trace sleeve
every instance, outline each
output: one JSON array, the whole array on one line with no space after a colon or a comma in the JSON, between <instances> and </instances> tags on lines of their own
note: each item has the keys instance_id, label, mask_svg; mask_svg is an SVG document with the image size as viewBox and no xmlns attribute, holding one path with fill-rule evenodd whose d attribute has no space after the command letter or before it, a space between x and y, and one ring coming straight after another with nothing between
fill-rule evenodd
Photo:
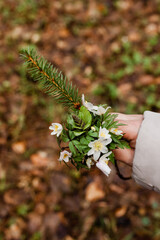
<instances>
[{"instance_id":1,"label":"sleeve","mask_svg":"<svg viewBox=\"0 0 160 240\"><path fill-rule=\"evenodd\" d=\"M144 114L144 119L141 125L138 135L136 143L135 153L133 161L132 176L135 181L140 185L151 190L155 190L156 192L160 192L160 113L156 113L149 111L145 111Z\"/></svg>"}]
</instances>

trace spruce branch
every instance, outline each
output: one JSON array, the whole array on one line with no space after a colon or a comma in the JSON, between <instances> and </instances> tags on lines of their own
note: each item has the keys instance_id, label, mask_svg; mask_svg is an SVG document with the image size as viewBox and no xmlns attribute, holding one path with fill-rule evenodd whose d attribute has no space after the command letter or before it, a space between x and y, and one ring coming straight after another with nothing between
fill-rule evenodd
<instances>
[{"instance_id":1,"label":"spruce branch","mask_svg":"<svg viewBox=\"0 0 160 240\"><path fill-rule=\"evenodd\" d=\"M38 56L35 50L30 48L26 49L23 49L20 51L21 55L27 66L29 72L32 78L36 81L38 81L46 93L53 96L55 100L59 103L61 103L65 106L75 109L79 109L81 105L81 100L78 94L78 89L77 89L71 85L73 84L60 72L55 68L48 62L42 57Z\"/></svg>"}]
</instances>

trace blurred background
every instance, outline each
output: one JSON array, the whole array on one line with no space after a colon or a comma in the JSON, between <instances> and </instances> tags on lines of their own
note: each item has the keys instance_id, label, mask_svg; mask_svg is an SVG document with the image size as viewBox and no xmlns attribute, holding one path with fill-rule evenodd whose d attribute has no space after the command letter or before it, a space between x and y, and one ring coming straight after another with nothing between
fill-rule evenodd
<instances>
[{"instance_id":1,"label":"blurred background","mask_svg":"<svg viewBox=\"0 0 160 240\"><path fill-rule=\"evenodd\" d=\"M26 72L19 55L19 51L22 47L35 46L42 55L67 75L80 90L80 94L85 93L90 101L96 104L106 103L112 106L112 110L127 113L142 113L146 110L160 111L160 0L63 0L0 0L0 240L144 240L160 240L160 195L137 186L132 180L126 181L119 180L114 168L110 177L106 178L98 169L94 169L89 172L84 170L79 172L74 169L58 163L59 152L55 137L50 135L49 127L52 122L58 122L65 117L63 108L55 103L52 98L42 93ZM127 176L131 174L131 170L120 164L121 171Z\"/></svg>"}]
</instances>

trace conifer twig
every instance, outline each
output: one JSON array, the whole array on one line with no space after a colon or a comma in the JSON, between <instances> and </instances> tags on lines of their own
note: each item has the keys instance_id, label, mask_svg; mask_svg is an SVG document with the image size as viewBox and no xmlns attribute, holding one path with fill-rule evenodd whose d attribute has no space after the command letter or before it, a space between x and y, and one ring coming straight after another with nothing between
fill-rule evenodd
<instances>
[{"instance_id":1,"label":"conifer twig","mask_svg":"<svg viewBox=\"0 0 160 240\"><path fill-rule=\"evenodd\" d=\"M59 70L55 68L42 57L41 57L37 55L35 50L33 49L27 48L29 49L25 49L21 50L21 55L25 61L26 66L27 65L29 72L34 80L39 81L40 84L45 91L46 92L54 97L57 102L60 103L64 104L64 105L75 109L79 109L81 105L81 101L79 96L78 95L78 89L72 86L72 83L68 81L66 77L63 77L62 73L57 71Z\"/></svg>"}]
</instances>

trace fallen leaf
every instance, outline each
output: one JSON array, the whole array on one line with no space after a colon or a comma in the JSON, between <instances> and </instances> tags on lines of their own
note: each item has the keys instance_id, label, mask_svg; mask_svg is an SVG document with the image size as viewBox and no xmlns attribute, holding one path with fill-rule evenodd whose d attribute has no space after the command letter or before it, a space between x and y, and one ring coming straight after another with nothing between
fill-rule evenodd
<instances>
[{"instance_id":1,"label":"fallen leaf","mask_svg":"<svg viewBox=\"0 0 160 240\"><path fill-rule=\"evenodd\" d=\"M130 92L132 88L132 84L130 83L125 83L121 84L118 88L119 95L124 97L125 96Z\"/></svg>"},{"instance_id":2,"label":"fallen leaf","mask_svg":"<svg viewBox=\"0 0 160 240\"><path fill-rule=\"evenodd\" d=\"M119 208L115 211L115 216L118 218L124 216L126 214L127 208L126 206L123 206Z\"/></svg>"},{"instance_id":3,"label":"fallen leaf","mask_svg":"<svg viewBox=\"0 0 160 240\"><path fill-rule=\"evenodd\" d=\"M27 228L30 233L34 233L34 232L38 231L42 223L42 216L34 212L30 213L28 215L28 224Z\"/></svg>"},{"instance_id":4,"label":"fallen leaf","mask_svg":"<svg viewBox=\"0 0 160 240\"><path fill-rule=\"evenodd\" d=\"M23 154L26 150L26 143L23 141L19 142L16 142L12 144L12 149L15 153L19 154Z\"/></svg>"},{"instance_id":5,"label":"fallen leaf","mask_svg":"<svg viewBox=\"0 0 160 240\"><path fill-rule=\"evenodd\" d=\"M85 197L88 202L93 202L104 198L105 196L105 192L101 189L100 185L96 182L92 182L87 186L86 190L86 194Z\"/></svg>"},{"instance_id":6,"label":"fallen leaf","mask_svg":"<svg viewBox=\"0 0 160 240\"><path fill-rule=\"evenodd\" d=\"M15 205L15 206L19 204L23 203L29 199L30 199L30 198L29 194L23 191L24 190L11 189L9 190L6 192L5 191L4 198L5 203L13 205Z\"/></svg>"},{"instance_id":7,"label":"fallen leaf","mask_svg":"<svg viewBox=\"0 0 160 240\"><path fill-rule=\"evenodd\" d=\"M114 184L110 184L109 187L111 190L111 191L115 192L119 194L122 194L124 191L124 189L120 187L119 186Z\"/></svg>"},{"instance_id":8,"label":"fallen leaf","mask_svg":"<svg viewBox=\"0 0 160 240\"><path fill-rule=\"evenodd\" d=\"M48 163L49 160L47 156L47 153L42 151L40 151L34 154L32 154L30 158L33 164L38 167L46 167Z\"/></svg>"},{"instance_id":9,"label":"fallen leaf","mask_svg":"<svg viewBox=\"0 0 160 240\"><path fill-rule=\"evenodd\" d=\"M14 240L21 239L21 231L20 227L16 224L12 224L7 230L6 228L5 235L5 239L9 240L16 239Z\"/></svg>"},{"instance_id":10,"label":"fallen leaf","mask_svg":"<svg viewBox=\"0 0 160 240\"><path fill-rule=\"evenodd\" d=\"M143 86L147 86L151 84L153 84L154 80L153 76L149 75L145 75L141 76L138 80L136 84L137 87Z\"/></svg>"},{"instance_id":11,"label":"fallen leaf","mask_svg":"<svg viewBox=\"0 0 160 240\"><path fill-rule=\"evenodd\" d=\"M138 211L141 216L142 216L146 215L146 209L142 207L141 208L140 207Z\"/></svg>"}]
</instances>

